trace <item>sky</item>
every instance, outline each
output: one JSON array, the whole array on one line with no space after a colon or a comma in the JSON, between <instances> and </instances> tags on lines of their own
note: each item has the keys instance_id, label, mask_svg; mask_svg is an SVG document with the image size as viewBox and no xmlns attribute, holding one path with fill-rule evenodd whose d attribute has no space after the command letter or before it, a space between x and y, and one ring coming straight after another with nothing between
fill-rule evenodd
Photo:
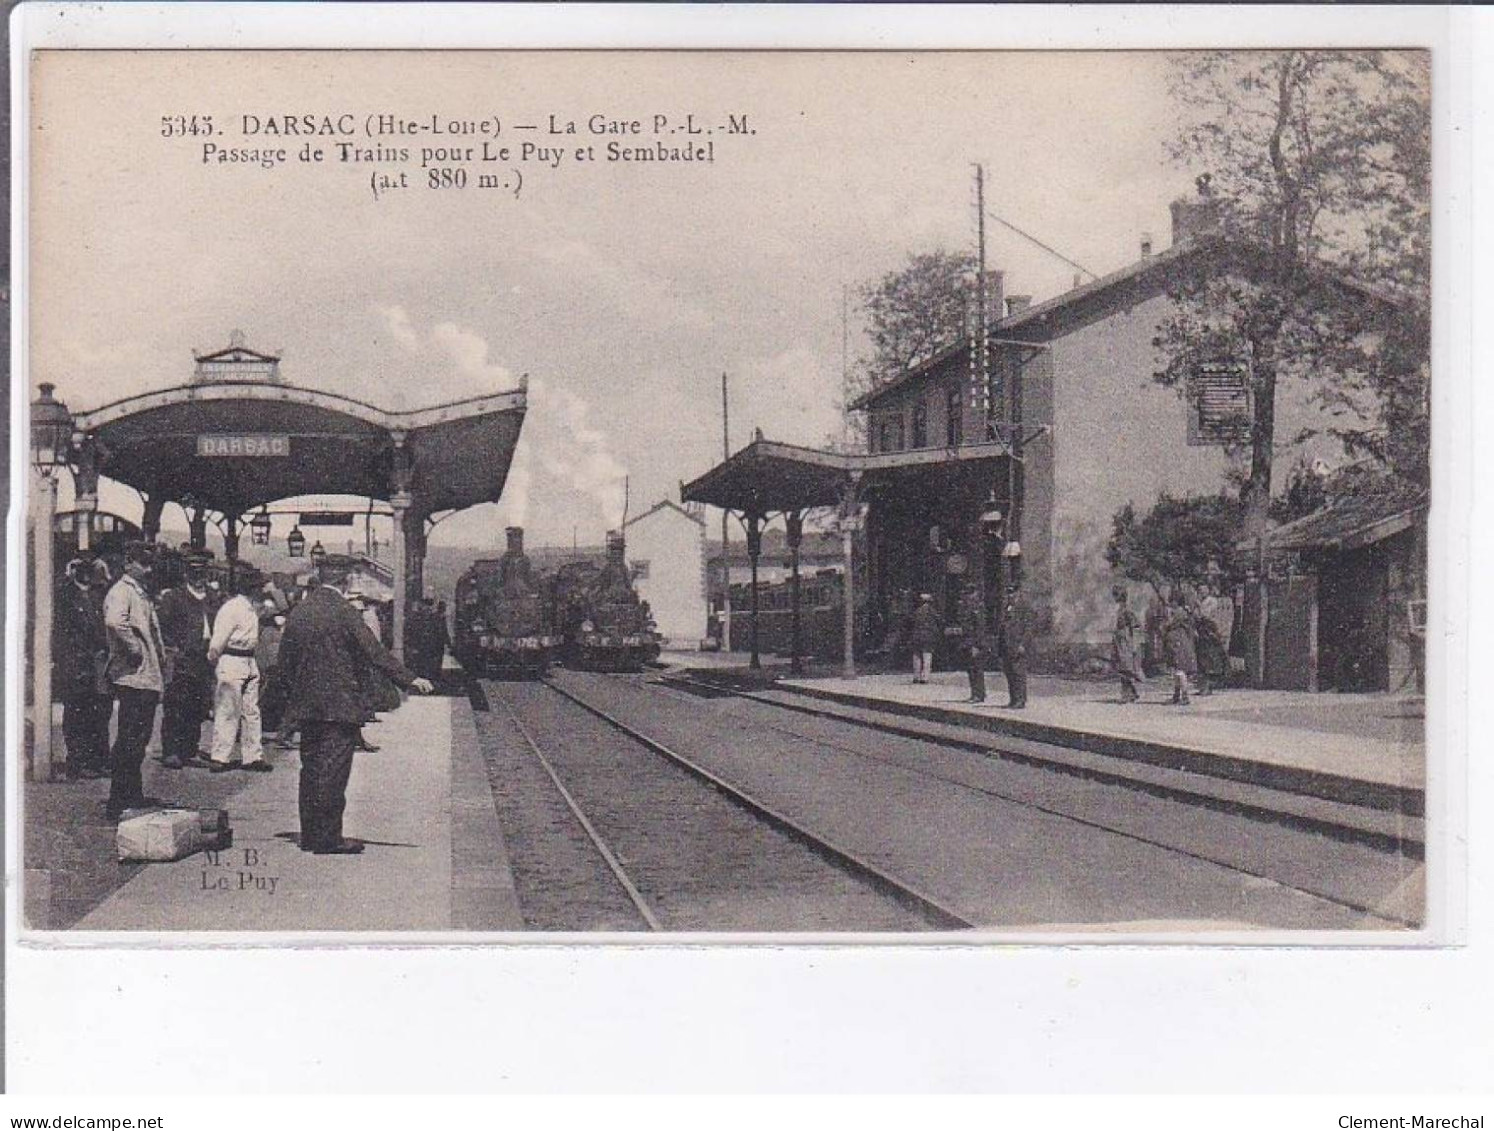
<instances>
[{"instance_id":1,"label":"sky","mask_svg":"<svg viewBox=\"0 0 1494 1131\"><path fill-rule=\"evenodd\" d=\"M38 58L32 111L31 384L50 380L75 411L190 380L194 351L222 347L237 328L250 346L280 354L286 380L403 410L511 388L527 373L530 407L502 501L453 516L434 531L435 543L500 546L505 523L525 524L533 543L595 542L622 518L625 479L635 514L705 471L721 457L720 375L728 374L733 450L760 428L769 439L819 446L839 428L843 293L933 249L975 249L974 163L986 166L986 208L1100 275L1135 260L1143 232L1168 246L1170 200L1191 188L1191 174L1168 164L1163 144L1177 124L1162 53L752 53L66 52ZM337 140L369 148L368 138L320 138L322 165L296 159L305 139L243 134L245 118L344 116L494 122L493 145L565 146L564 160L493 163L524 178L519 194L475 187L475 162L466 188L426 188L421 145L481 145L482 137L380 139L412 150L409 163L338 163ZM1072 286L1074 269L993 221L987 224L987 264L1005 271L1007 291L1046 299ZM681 124L687 114L713 130L714 162L640 164L573 159L580 146L651 145L654 114ZM162 116L212 115L220 148L288 148L285 166L203 161L204 137L163 137ZM134 518L141 508L134 493L105 487L101 505ZM589 135L590 117L641 124L640 136ZM373 198L370 174L405 170L410 186ZM724 133L728 115L746 116L751 135ZM853 308L851 357L867 348Z\"/></svg>"}]
</instances>

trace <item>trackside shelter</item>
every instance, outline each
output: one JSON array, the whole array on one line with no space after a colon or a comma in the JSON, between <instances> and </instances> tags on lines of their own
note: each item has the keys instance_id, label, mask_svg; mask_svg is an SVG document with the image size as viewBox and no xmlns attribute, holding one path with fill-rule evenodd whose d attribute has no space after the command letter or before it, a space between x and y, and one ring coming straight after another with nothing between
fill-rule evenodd
<instances>
[{"instance_id":1,"label":"trackside shelter","mask_svg":"<svg viewBox=\"0 0 1494 1131\"><path fill-rule=\"evenodd\" d=\"M965 443L946 448L868 453L832 452L773 442L760 437L680 490L685 503L703 503L735 513L746 528L748 553L753 570L752 649L754 666L757 662L756 568L761 552L763 523L777 515L785 518L792 577L796 582L805 511L834 507L842 543L846 583L844 652L847 674L852 674L858 640L856 581L875 596L869 607L874 615L882 608L874 598L894 588L909 574L909 557L922 557L920 549L901 545L887 537L901 513L914 507L929 515L946 557L955 554L955 567L945 573L937 600L954 601L962 585L992 584L987 572L994 569L999 547L982 546L988 530L959 516L982 513L981 501L1006 481L1007 445L1000 442ZM856 535L865 530L863 560L857 563ZM796 624L800 605L795 584L792 607ZM859 631L877 637L875 626L863 625ZM793 655L797 667L799 648L797 627ZM937 524L948 510L948 525L940 531Z\"/></svg>"}]
</instances>

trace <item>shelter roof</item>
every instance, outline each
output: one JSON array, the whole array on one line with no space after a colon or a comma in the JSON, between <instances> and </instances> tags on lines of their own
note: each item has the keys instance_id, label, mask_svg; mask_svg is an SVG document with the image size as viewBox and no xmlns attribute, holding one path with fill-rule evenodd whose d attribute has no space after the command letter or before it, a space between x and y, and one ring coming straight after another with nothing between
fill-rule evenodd
<instances>
[{"instance_id":1,"label":"shelter roof","mask_svg":"<svg viewBox=\"0 0 1494 1131\"><path fill-rule=\"evenodd\" d=\"M1087 324L1114 308L1117 303L1128 305L1162 293L1175 277L1210 261L1256 272L1266 264L1267 250L1247 241L1221 237L1184 241L1045 301L1014 312L990 325L989 334L1007 341L996 343L997 348L1021 349L1029 340L1034 346L1066 333L1077 324ZM971 343L969 337L960 337L901 374L865 393L850 404L852 410L865 410L893 392L921 378L955 358L967 356ZM1317 273L1318 282L1352 298L1385 307L1401 306L1400 298L1342 273L1324 270Z\"/></svg>"},{"instance_id":2,"label":"shelter roof","mask_svg":"<svg viewBox=\"0 0 1494 1131\"><path fill-rule=\"evenodd\" d=\"M896 479L899 475L925 468L1006 457L1009 448L1003 443L968 444L954 449L938 448L869 454L832 452L758 439L692 482L681 485L681 499L748 513L766 514L839 505L849 487L859 480L865 487Z\"/></svg>"},{"instance_id":3,"label":"shelter roof","mask_svg":"<svg viewBox=\"0 0 1494 1131\"><path fill-rule=\"evenodd\" d=\"M423 514L499 499L526 408L526 388L405 412L389 412L348 397L280 383L225 381L185 385L127 398L74 416L75 431L96 446L99 473L152 495L177 500L189 495L210 509L237 515L270 500L310 494L347 494L389 499L396 440L407 443L413 462L412 491ZM257 438L257 442L209 454L200 442L204 438Z\"/></svg>"},{"instance_id":4,"label":"shelter roof","mask_svg":"<svg viewBox=\"0 0 1494 1131\"><path fill-rule=\"evenodd\" d=\"M1406 530L1427 513L1429 495L1424 492L1417 494L1374 494L1346 497L1294 521L1276 528L1267 534L1267 550L1277 552L1299 550L1352 550L1371 545ZM1241 551L1255 548L1252 543L1241 542Z\"/></svg>"}]
</instances>

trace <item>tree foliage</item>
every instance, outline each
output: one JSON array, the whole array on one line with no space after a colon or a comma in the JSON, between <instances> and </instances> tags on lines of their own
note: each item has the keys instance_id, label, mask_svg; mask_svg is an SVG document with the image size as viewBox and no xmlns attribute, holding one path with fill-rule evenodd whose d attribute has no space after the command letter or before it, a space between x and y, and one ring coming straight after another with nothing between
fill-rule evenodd
<instances>
[{"instance_id":1,"label":"tree foliage","mask_svg":"<svg viewBox=\"0 0 1494 1131\"><path fill-rule=\"evenodd\" d=\"M1130 579L1149 582L1156 587L1187 581L1198 581L1218 569L1228 573L1240 527L1242 504L1229 493L1179 498L1164 493L1147 513L1138 517L1134 506L1129 503L1113 517L1113 528L1105 554L1108 563Z\"/></svg>"},{"instance_id":2,"label":"tree foliage","mask_svg":"<svg viewBox=\"0 0 1494 1131\"><path fill-rule=\"evenodd\" d=\"M1174 97L1186 113L1170 150L1173 160L1209 177L1199 183L1226 239L1253 248L1254 271L1201 271L1179 283L1173 312L1156 338L1163 362L1157 380L1180 387L1197 361L1220 356L1248 358L1252 377L1250 472L1243 489L1247 532L1256 533L1265 524L1276 447L1275 410L1278 380L1307 379L1332 422L1327 429L1352 455L1376 458L1392 476L1423 482L1427 466L1430 185L1429 74L1426 53L1364 51L1196 52L1179 56L1172 76ZM1344 278L1365 282L1369 288L1343 284Z\"/></svg>"},{"instance_id":3,"label":"tree foliage","mask_svg":"<svg viewBox=\"0 0 1494 1131\"><path fill-rule=\"evenodd\" d=\"M971 254L936 250L909 256L904 266L856 288L859 309L866 321L866 333L872 352L849 372L843 401L847 406L859 396L907 371L966 335L976 272L976 258Z\"/></svg>"}]
</instances>

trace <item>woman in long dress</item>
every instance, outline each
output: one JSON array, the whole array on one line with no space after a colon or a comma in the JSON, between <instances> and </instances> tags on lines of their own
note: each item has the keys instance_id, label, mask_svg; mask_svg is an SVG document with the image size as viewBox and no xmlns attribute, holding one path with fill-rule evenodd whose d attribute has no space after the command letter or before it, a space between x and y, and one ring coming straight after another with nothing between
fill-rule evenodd
<instances>
[{"instance_id":1,"label":"woman in long dress","mask_svg":"<svg viewBox=\"0 0 1494 1131\"><path fill-rule=\"evenodd\" d=\"M1168 665L1174 676L1173 704L1189 704L1190 682L1197 678L1196 624L1187 596L1181 586L1175 586L1172 595L1172 606L1165 625L1164 642Z\"/></svg>"},{"instance_id":2,"label":"woman in long dress","mask_svg":"<svg viewBox=\"0 0 1494 1131\"><path fill-rule=\"evenodd\" d=\"M1113 635L1113 662L1121 683L1121 703L1137 702L1140 698L1139 687L1143 679L1137 657L1136 638L1140 625L1137 616L1128 606L1128 592L1124 585L1113 586L1112 594L1117 604L1116 620Z\"/></svg>"}]
</instances>

